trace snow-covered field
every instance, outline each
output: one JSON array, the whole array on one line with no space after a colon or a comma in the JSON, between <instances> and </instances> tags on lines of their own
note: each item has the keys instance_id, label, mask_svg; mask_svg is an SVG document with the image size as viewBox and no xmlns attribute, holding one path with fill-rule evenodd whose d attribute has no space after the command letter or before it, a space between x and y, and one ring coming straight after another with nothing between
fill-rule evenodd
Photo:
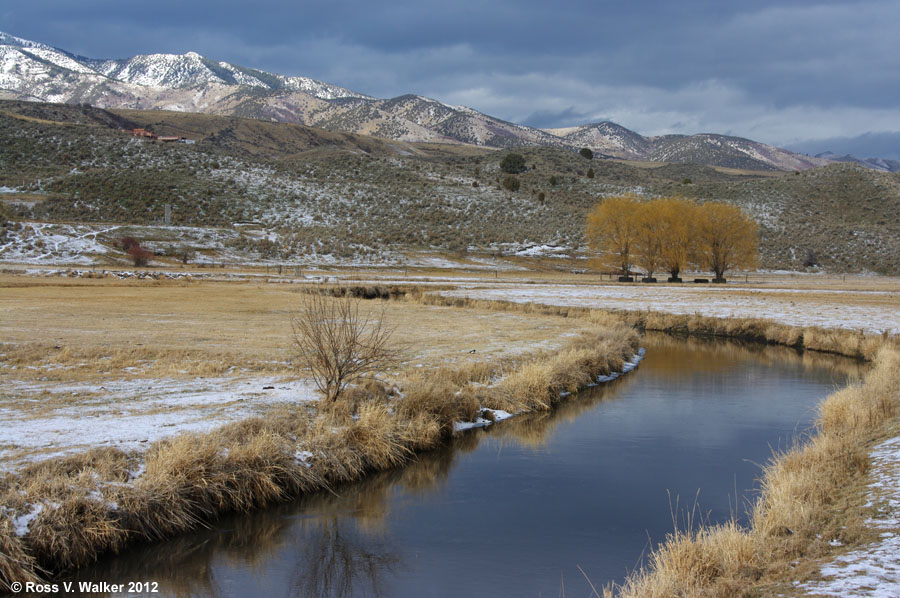
<instances>
[{"instance_id":1,"label":"snow-covered field","mask_svg":"<svg viewBox=\"0 0 900 598\"><path fill-rule=\"evenodd\" d=\"M900 292L754 288L729 284L724 286L700 285L672 286L605 285L601 286L495 284L442 292L446 296L497 300L562 306L654 311L685 315L696 314L717 317L761 318L796 326L837 327L879 333L886 331L893 334L900 334Z\"/></svg>"},{"instance_id":2,"label":"snow-covered field","mask_svg":"<svg viewBox=\"0 0 900 598\"><path fill-rule=\"evenodd\" d=\"M264 239L277 245L286 242L283 237L270 229L251 227L219 228L213 227L71 224L24 221L9 230L0 244L0 263L41 266L110 266L126 264L129 258L115 246L118 239L125 236L135 237L147 248L160 255L169 255L174 261L187 251L190 265L228 264L245 266L262 265L303 265L316 264L324 266L368 267L390 265L395 267L480 270L521 271L528 269L505 258L464 256L452 258L439 251L423 251L408 253L387 249L378 252L339 258L332 254L313 253L292 255L286 258L265 258L252 249L243 249L236 246L241 237L258 241ZM567 247L506 244L497 250L509 256L544 257L566 257ZM155 266L163 262L154 259Z\"/></svg>"},{"instance_id":3,"label":"snow-covered field","mask_svg":"<svg viewBox=\"0 0 900 598\"><path fill-rule=\"evenodd\" d=\"M312 384L305 380L286 380L270 377L219 377L188 380L158 379L113 380L100 383L69 383L8 381L4 388L4 400L0 409L0 471L13 470L27 461L71 453L94 447L112 446L125 450L141 450L155 441L178 432L202 432L260 413L279 404L293 404L317 398Z\"/></svg>"},{"instance_id":4,"label":"snow-covered field","mask_svg":"<svg viewBox=\"0 0 900 598\"><path fill-rule=\"evenodd\" d=\"M118 238L129 236L140 238L143 245L156 252L174 249L182 245L203 247L206 252L192 254L191 263L206 263L226 261L240 262L237 255L227 249L226 242L239 236L237 232L227 229L188 227L153 227L83 224L69 224L34 222L22 222L18 227L10 230L4 242L0 243L0 263L23 264L44 266L57 265L83 266L108 263L112 254L110 248ZM128 260L122 251L116 251L120 260Z\"/></svg>"}]
</instances>

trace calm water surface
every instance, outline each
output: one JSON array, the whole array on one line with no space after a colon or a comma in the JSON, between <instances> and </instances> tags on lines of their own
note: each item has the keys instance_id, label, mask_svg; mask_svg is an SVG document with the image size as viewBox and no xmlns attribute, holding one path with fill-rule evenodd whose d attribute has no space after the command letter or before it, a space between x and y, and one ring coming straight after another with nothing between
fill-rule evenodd
<instances>
[{"instance_id":1,"label":"calm water surface","mask_svg":"<svg viewBox=\"0 0 900 598\"><path fill-rule=\"evenodd\" d=\"M737 345L647 337L647 356L638 368L618 381L581 393L551 413L517 418L488 430L476 430L457 439L451 447L423 456L409 467L265 511L222 519L211 529L160 544L139 548L79 572L74 579L120 583L135 580L157 581L162 596L313 596L466 597L590 595L590 588L579 566L598 589L607 582L620 581L673 526L672 514L695 508L712 523L727 519L733 512L743 518L763 463L811 425L818 401L860 372L856 361L799 354L783 348L743 348Z\"/></svg>"}]
</instances>

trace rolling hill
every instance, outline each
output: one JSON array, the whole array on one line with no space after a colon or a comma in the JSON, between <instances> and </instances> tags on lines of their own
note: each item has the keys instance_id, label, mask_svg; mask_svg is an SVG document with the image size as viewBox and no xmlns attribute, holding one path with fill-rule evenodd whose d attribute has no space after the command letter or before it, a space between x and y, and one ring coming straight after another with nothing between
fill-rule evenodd
<instances>
[{"instance_id":1,"label":"rolling hill","mask_svg":"<svg viewBox=\"0 0 900 598\"><path fill-rule=\"evenodd\" d=\"M114 240L125 231L146 240L156 252L170 256L189 254L210 261L402 263L407 252L448 252L476 262L497 256L538 255L568 256L557 263L570 267L587 254L582 233L586 214L602 196L631 192L647 197L679 195L705 200L725 200L741 206L760 223L762 267L800 270L810 259L827 270L897 273L900 256L900 174L877 172L852 163L839 163L800 172L756 171L700 165L583 158L570 149L533 146L517 149L525 158L527 170L519 175L520 189L514 193L504 189L499 164L507 152L469 145L414 143L238 117L161 111L105 110L92 106L0 101L0 202L13 222L0 230L0 261L37 260L60 254L63 239L38 232L65 229L71 239L95 238L110 252L78 257L92 263L115 258ZM147 126L159 134L191 138L195 144L153 142L121 130ZM166 204L171 206L172 226L162 226Z\"/></svg>"}]
</instances>

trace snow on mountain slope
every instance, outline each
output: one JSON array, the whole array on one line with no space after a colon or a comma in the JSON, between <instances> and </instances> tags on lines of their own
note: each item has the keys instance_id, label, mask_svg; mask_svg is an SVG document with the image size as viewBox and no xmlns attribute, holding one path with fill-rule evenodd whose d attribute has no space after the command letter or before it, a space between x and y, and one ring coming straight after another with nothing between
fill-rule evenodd
<instances>
[{"instance_id":1,"label":"snow on mountain slope","mask_svg":"<svg viewBox=\"0 0 900 598\"><path fill-rule=\"evenodd\" d=\"M119 67L111 69L106 75L112 78L124 82L142 86L148 86L172 88L192 87L204 83L222 82L223 81L204 64L201 56L194 52L189 52L183 55L163 54L139 55L119 63Z\"/></svg>"},{"instance_id":2,"label":"snow on mountain slope","mask_svg":"<svg viewBox=\"0 0 900 598\"><path fill-rule=\"evenodd\" d=\"M651 145L648 139L620 125L607 121L598 123L560 129L547 129L549 133L559 136L571 145L590 148L601 153L621 158L643 158L650 150Z\"/></svg>"},{"instance_id":3,"label":"snow on mountain slope","mask_svg":"<svg viewBox=\"0 0 900 598\"><path fill-rule=\"evenodd\" d=\"M453 142L501 148L540 146L574 149L588 147L606 156L633 159L716 165L757 170L762 169L801 170L825 164L829 160L811 158L745 139L715 135L645 137L610 121L547 131L507 122L465 107L449 105L418 95L404 95L389 99L377 99L338 86L305 77L275 74L206 58L195 52L180 54L147 54L119 60L90 59L0 32L0 94L10 98L65 103L87 103L106 108L128 108L191 111L297 123L332 130L406 141Z\"/></svg>"},{"instance_id":4,"label":"snow on mountain slope","mask_svg":"<svg viewBox=\"0 0 900 598\"><path fill-rule=\"evenodd\" d=\"M321 99L354 98L370 99L369 96L307 77L290 77L242 67L221 61L217 62L208 59L195 52L180 54L147 54L119 60L91 59L78 57L50 46L0 32L0 58L4 75L0 83L0 88L34 99L56 102L80 101L124 95L130 104L153 104L151 97L162 89L171 90L217 85L278 90L284 89L303 92ZM85 82L92 87L103 82L109 87L105 90L92 89L93 97L88 97L84 89ZM53 82L54 93L41 92L40 85ZM88 76L86 81L79 80L72 75ZM116 84L126 84L134 88L121 88ZM117 107L108 102L105 107Z\"/></svg>"},{"instance_id":5,"label":"snow on mountain slope","mask_svg":"<svg viewBox=\"0 0 900 598\"><path fill-rule=\"evenodd\" d=\"M45 44L24 39L0 31L0 44L5 45L27 48L49 50L56 50L53 48Z\"/></svg>"}]
</instances>

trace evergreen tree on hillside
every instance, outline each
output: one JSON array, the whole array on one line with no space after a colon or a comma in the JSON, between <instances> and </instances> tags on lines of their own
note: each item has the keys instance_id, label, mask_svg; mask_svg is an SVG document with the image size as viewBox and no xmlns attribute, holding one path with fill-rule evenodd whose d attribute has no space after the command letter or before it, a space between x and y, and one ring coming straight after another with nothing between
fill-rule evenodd
<instances>
[{"instance_id":1,"label":"evergreen tree on hillside","mask_svg":"<svg viewBox=\"0 0 900 598\"><path fill-rule=\"evenodd\" d=\"M517 174L526 170L525 158L521 154L515 153L508 153L503 159L500 164L501 171L508 174Z\"/></svg>"}]
</instances>

